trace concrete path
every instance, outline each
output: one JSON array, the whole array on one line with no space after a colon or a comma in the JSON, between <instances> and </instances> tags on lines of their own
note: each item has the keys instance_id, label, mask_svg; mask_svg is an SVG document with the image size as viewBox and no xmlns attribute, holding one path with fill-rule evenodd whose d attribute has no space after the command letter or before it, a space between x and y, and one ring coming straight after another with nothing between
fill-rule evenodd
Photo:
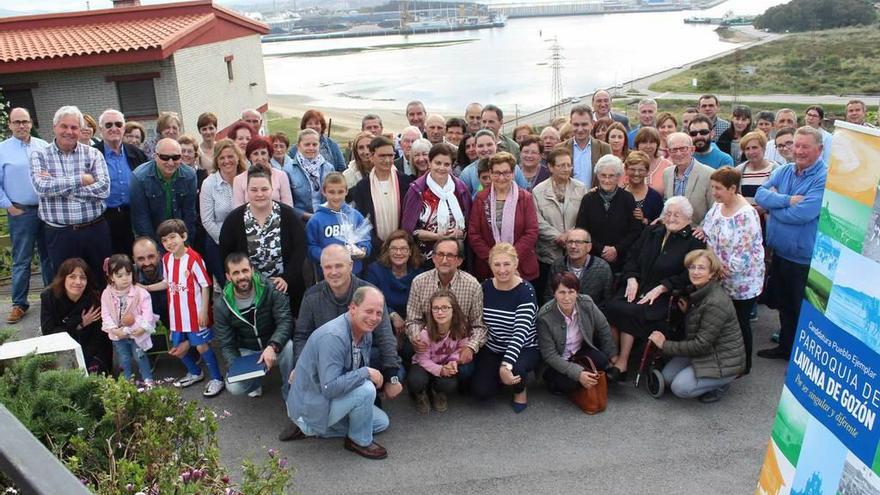
<instances>
[{"instance_id":1,"label":"concrete path","mask_svg":"<svg viewBox=\"0 0 880 495\"><path fill-rule=\"evenodd\" d=\"M237 466L244 457L263 457L267 448L279 449L297 469L295 491L301 494L439 494L469 493L513 495L595 493L628 495L639 494L689 494L738 495L753 493L782 387L786 363L755 358L753 373L735 382L729 394L720 402L707 405L666 396L658 401L631 385L611 386L607 411L594 417L583 414L565 399L549 395L542 384L533 384L529 390L530 406L523 414L513 414L504 396L487 405L479 405L466 398L451 397L449 412L420 416L405 396L385 403L392 427L376 439L391 452L387 461L368 461L343 450L341 440L309 440L280 444L275 437L287 420L274 373L261 398L234 397L225 393L214 399L202 399L200 385L184 390L185 398L200 401L220 414L226 410L232 415L221 421L219 432L222 458L229 466ZM763 307L754 332L757 350L769 346L768 335L777 325L775 313ZM36 334L39 323L38 302L16 327L22 339ZM157 361L156 377L183 375L183 366L167 357ZM0 313L4 318L9 309L9 300L0 301Z\"/></svg>"}]
</instances>

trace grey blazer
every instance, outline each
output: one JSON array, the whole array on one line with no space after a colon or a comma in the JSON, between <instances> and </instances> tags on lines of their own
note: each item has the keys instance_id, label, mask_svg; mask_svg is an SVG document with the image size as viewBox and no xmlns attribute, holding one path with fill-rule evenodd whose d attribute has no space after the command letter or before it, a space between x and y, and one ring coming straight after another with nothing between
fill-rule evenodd
<instances>
[{"instance_id":1,"label":"grey blazer","mask_svg":"<svg viewBox=\"0 0 880 495\"><path fill-rule=\"evenodd\" d=\"M685 196L690 202L693 208L693 213L692 224L696 226L700 225L707 212L714 203L714 199L711 192L710 177L716 170L692 159L693 168L689 176L685 191ZM676 166L666 168L663 172L664 186L664 199L668 199L674 196L674 177Z\"/></svg>"},{"instance_id":2,"label":"grey blazer","mask_svg":"<svg viewBox=\"0 0 880 495\"><path fill-rule=\"evenodd\" d=\"M563 315L559 310L555 299L552 299L539 310L537 318L537 327L539 350L544 361L556 371L575 381L583 370L580 366L565 360L562 356L565 348L567 328ZM611 334L610 327L605 317L589 296L579 293L576 305L578 326L584 339L584 343L604 353L609 357L616 355L618 351Z\"/></svg>"}]
</instances>

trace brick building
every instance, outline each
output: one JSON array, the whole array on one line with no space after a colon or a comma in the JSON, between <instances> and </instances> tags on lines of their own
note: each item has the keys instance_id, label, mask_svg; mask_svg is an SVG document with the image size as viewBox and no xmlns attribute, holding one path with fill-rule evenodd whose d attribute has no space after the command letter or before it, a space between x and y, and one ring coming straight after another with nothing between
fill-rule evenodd
<instances>
[{"instance_id":1,"label":"brick building","mask_svg":"<svg viewBox=\"0 0 880 495\"><path fill-rule=\"evenodd\" d=\"M72 104L96 117L109 107L121 109L128 119L141 122L152 136L155 132L155 121L160 111L175 111L181 116L184 132L197 136L196 120L202 112L211 111L217 114L221 130L239 120L241 110L254 107L265 114L268 106L260 36L269 32L267 26L205 0L143 6L136 0L113 0L115 8L80 12L16 17L0 19L0 86L11 105L30 108L38 133L45 138L52 138L52 117L59 107Z\"/></svg>"}]
</instances>

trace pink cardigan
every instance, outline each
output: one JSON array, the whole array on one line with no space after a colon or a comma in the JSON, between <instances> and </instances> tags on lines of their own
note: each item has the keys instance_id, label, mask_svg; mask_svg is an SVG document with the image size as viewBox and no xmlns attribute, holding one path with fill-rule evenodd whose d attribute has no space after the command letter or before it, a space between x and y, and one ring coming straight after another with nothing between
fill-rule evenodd
<instances>
[{"instance_id":1,"label":"pink cardigan","mask_svg":"<svg viewBox=\"0 0 880 495\"><path fill-rule=\"evenodd\" d=\"M290 187L290 180L285 172L273 167L271 169L272 199L279 202L287 205L293 207L293 199ZM233 203L234 207L239 207L247 202L247 172L243 172L235 177L232 184L233 192Z\"/></svg>"},{"instance_id":2,"label":"pink cardigan","mask_svg":"<svg viewBox=\"0 0 880 495\"><path fill-rule=\"evenodd\" d=\"M427 343L428 347L426 352L414 354L412 363L420 366L432 375L439 377L442 366L450 362L459 360L460 351L467 345L469 338L454 340L449 334L438 342L434 342L429 338L427 329L423 328L419 335L419 341Z\"/></svg>"},{"instance_id":3,"label":"pink cardigan","mask_svg":"<svg viewBox=\"0 0 880 495\"><path fill-rule=\"evenodd\" d=\"M149 350L152 346L151 334L155 327L156 317L153 312L150 294L141 286L132 286L128 293L129 298L124 311L120 314L119 305L119 299L114 290L109 286L102 292L101 301L102 328L113 342L121 339L109 331L114 328L121 328L125 331L130 331L139 328L146 330L139 337L131 336L142 350ZM122 317L126 314L134 315L135 323L131 326L125 326L121 324Z\"/></svg>"}]
</instances>

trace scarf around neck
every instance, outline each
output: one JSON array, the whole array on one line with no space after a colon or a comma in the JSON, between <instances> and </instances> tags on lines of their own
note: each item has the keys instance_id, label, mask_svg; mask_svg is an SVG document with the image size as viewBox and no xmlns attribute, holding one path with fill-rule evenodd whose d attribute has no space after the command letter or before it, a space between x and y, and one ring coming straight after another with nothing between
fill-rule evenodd
<instances>
[{"instance_id":1,"label":"scarf around neck","mask_svg":"<svg viewBox=\"0 0 880 495\"><path fill-rule=\"evenodd\" d=\"M319 191L321 187L321 169L326 160L320 153L313 159L306 158L298 149L295 158L296 160L305 173L311 185L313 191Z\"/></svg>"},{"instance_id":2,"label":"scarf around neck","mask_svg":"<svg viewBox=\"0 0 880 495\"><path fill-rule=\"evenodd\" d=\"M501 242L514 243L514 228L519 189L515 182L511 182L510 189L504 202L500 232L497 227L496 216L496 194L494 184L491 187L489 197L490 224L496 244Z\"/></svg>"},{"instance_id":3,"label":"scarf around neck","mask_svg":"<svg viewBox=\"0 0 880 495\"><path fill-rule=\"evenodd\" d=\"M597 191L603 203L604 209L607 213L611 207L611 203L616 195L620 188L616 187L612 192L607 192L598 187Z\"/></svg>"},{"instance_id":4,"label":"scarf around neck","mask_svg":"<svg viewBox=\"0 0 880 495\"><path fill-rule=\"evenodd\" d=\"M450 212L454 218L456 227L463 230L465 227L465 221L464 216L457 198L455 195L455 184L451 175L448 177L445 186L440 186L429 173L426 176L426 184L432 193L439 198L436 217L437 225L437 233L442 235L448 230L449 218Z\"/></svg>"},{"instance_id":5,"label":"scarf around neck","mask_svg":"<svg viewBox=\"0 0 880 495\"><path fill-rule=\"evenodd\" d=\"M400 199L398 179L397 175L396 168L392 167L389 179L389 190L387 195L383 193L379 185L380 182L375 173L375 169L371 170L369 174L371 197L373 203L375 228L377 236L382 240L386 239L389 234L398 228L400 217Z\"/></svg>"}]
</instances>

